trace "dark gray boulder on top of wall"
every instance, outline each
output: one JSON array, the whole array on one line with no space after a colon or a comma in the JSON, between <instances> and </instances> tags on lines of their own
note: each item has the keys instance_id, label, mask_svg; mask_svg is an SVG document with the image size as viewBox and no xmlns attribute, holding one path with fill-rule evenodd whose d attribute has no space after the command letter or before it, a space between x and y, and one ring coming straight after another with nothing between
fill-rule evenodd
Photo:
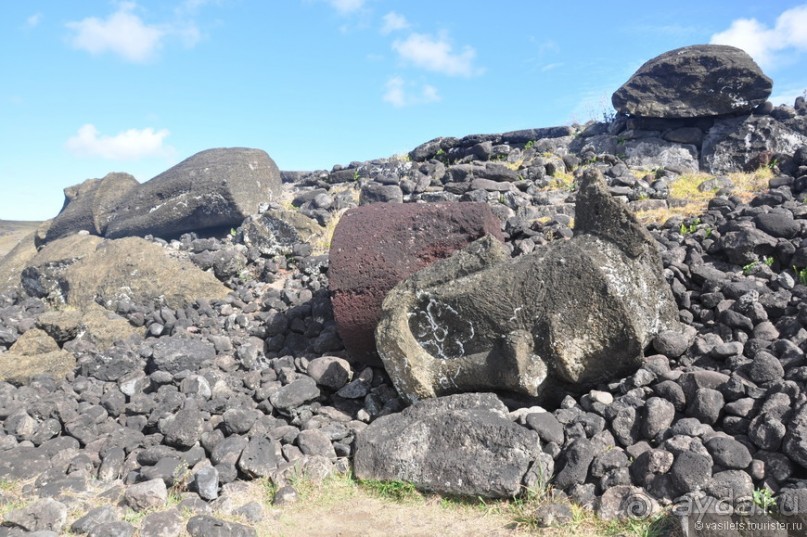
<instances>
[{"instance_id":1,"label":"dark gray boulder on top of wall","mask_svg":"<svg viewBox=\"0 0 807 537\"><path fill-rule=\"evenodd\" d=\"M110 238L151 234L162 237L175 237L185 232L238 226L247 216L257 213L260 205L276 198L281 190L280 173L274 161L263 150L246 148L217 148L199 152L133 190L121 201L108 225L106 236Z\"/></svg>"},{"instance_id":2,"label":"dark gray boulder on top of wall","mask_svg":"<svg viewBox=\"0 0 807 537\"><path fill-rule=\"evenodd\" d=\"M117 204L131 191L140 185L134 177L125 173L110 173L101 179L89 179L80 184L71 186L64 189L65 201L63 208L53 221L45 236L45 243L82 230L86 230L92 234L103 236L106 230L107 224Z\"/></svg>"},{"instance_id":3,"label":"dark gray boulder on top of wall","mask_svg":"<svg viewBox=\"0 0 807 537\"><path fill-rule=\"evenodd\" d=\"M682 118L708 116L749 112L766 101L772 91L772 82L746 52L738 48L724 45L695 45L669 51L646 62L612 95L612 103L616 111L637 116L667 118Z\"/></svg>"}]
</instances>

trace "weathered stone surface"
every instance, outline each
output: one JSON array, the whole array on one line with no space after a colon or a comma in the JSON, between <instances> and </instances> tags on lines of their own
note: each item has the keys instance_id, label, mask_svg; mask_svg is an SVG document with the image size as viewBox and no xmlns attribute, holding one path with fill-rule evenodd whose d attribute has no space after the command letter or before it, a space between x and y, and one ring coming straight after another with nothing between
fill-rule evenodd
<instances>
[{"instance_id":1,"label":"weathered stone surface","mask_svg":"<svg viewBox=\"0 0 807 537\"><path fill-rule=\"evenodd\" d=\"M698 171L699 167L698 149L693 145L673 143L654 137L626 141L621 150L626 156L625 161L629 166L650 169L661 167L673 167L684 170Z\"/></svg>"},{"instance_id":2,"label":"weathered stone surface","mask_svg":"<svg viewBox=\"0 0 807 537\"><path fill-rule=\"evenodd\" d=\"M807 468L807 405L802 405L795 413L787 427L787 432L784 438L782 451L792 460L798 464L803 468Z\"/></svg>"},{"instance_id":3,"label":"weathered stone surface","mask_svg":"<svg viewBox=\"0 0 807 537\"><path fill-rule=\"evenodd\" d=\"M679 494L698 491L711 481L713 460L707 455L691 451L684 451L677 456L670 470L670 475L673 485Z\"/></svg>"},{"instance_id":4,"label":"weathered stone surface","mask_svg":"<svg viewBox=\"0 0 807 537\"><path fill-rule=\"evenodd\" d=\"M48 374L58 378L62 378L74 370L76 363L76 357L71 353L60 349L56 341L45 332L36 327L22 334L6 353L0 354L0 381L6 381L17 384L22 384L28 381L31 377L42 374Z\"/></svg>"},{"instance_id":5,"label":"weathered stone surface","mask_svg":"<svg viewBox=\"0 0 807 537\"><path fill-rule=\"evenodd\" d=\"M125 494L125 498L126 504L134 510L139 512L144 510L160 508L165 506L168 497L166 485L163 480L159 478L155 478L144 482L135 484L128 487Z\"/></svg>"},{"instance_id":6,"label":"weathered stone surface","mask_svg":"<svg viewBox=\"0 0 807 537\"><path fill-rule=\"evenodd\" d=\"M199 441L204 430L204 414L197 410L189 408L180 410L175 414L168 416L159 422L159 430L164 436L164 440L167 445L174 446L178 448L185 449L192 447Z\"/></svg>"},{"instance_id":7,"label":"weathered stone surface","mask_svg":"<svg viewBox=\"0 0 807 537\"><path fill-rule=\"evenodd\" d=\"M184 370L195 371L211 364L216 355L214 344L207 341L176 336L162 338L153 345L152 363L155 370L165 371L174 374Z\"/></svg>"},{"instance_id":8,"label":"weathered stone surface","mask_svg":"<svg viewBox=\"0 0 807 537\"><path fill-rule=\"evenodd\" d=\"M682 118L719 115L751 111L757 106L765 102L772 90L772 82L747 53L738 48L721 45L697 45L672 50L650 60L641 66L612 96L612 104L617 111L637 116L665 118Z\"/></svg>"},{"instance_id":9,"label":"weathered stone surface","mask_svg":"<svg viewBox=\"0 0 807 537\"><path fill-rule=\"evenodd\" d=\"M278 208L272 208L259 215L248 217L239 228L237 238L246 245L255 248L262 254L266 256L285 255L292 252L292 248L296 243L309 242L322 233L323 229L317 222L297 211L291 211Z\"/></svg>"},{"instance_id":10,"label":"weathered stone surface","mask_svg":"<svg viewBox=\"0 0 807 537\"><path fill-rule=\"evenodd\" d=\"M261 203L269 202L280 194L281 182L279 171L273 160L263 150L244 148L217 148L203 151L196 154L134 189L117 205L106 230L106 236L113 238L151 234L163 237L175 237L185 232L238 226L247 216L257 213Z\"/></svg>"},{"instance_id":11,"label":"weathered stone surface","mask_svg":"<svg viewBox=\"0 0 807 537\"><path fill-rule=\"evenodd\" d=\"M116 521L120 517L113 506L104 505L92 509L83 516L71 524L70 528L72 532L79 534L84 534L88 533L97 525Z\"/></svg>"},{"instance_id":12,"label":"weathered stone surface","mask_svg":"<svg viewBox=\"0 0 807 537\"><path fill-rule=\"evenodd\" d=\"M315 455L327 457L333 459L337 457L329 437L323 431L316 429L301 431L297 438L297 444L304 455Z\"/></svg>"},{"instance_id":13,"label":"weathered stone surface","mask_svg":"<svg viewBox=\"0 0 807 537\"><path fill-rule=\"evenodd\" d=\"M97 525L88 533L88 537L131 537L135 534L136 528L130 523L123 521L116 521L112 522L105 522ZM141 532L140 535L144 537L147 535Z\"/></svg>"},{"instance_id":14,"label":"weathered stone surface","mask_svg":"<svg viewBox=\"0 0 807 537\"><path fill-rule=\"evenodd\" d=\"M631 518L632 519L645 519L658 513L661 509L657 502L646 492L640 488L626 485L620 485L611 488L604 492L599 505L598 514L601 519L608 520Z\"/></svg>"},{"instance_id":15,"label":"weathered stone surface","mask_svg":"<svg viewBox=\"0 0 807 537\"><path fill-rule=\"evenodd\" d=\"M133 189L140 185L134 177L125 173L111 173L100 179L89 179L80 184L64 188L65 202L61 211L54 219L45 236L47 242L84 230L96 235L104 236L107 224L119 202Z\"/></svg>"},{"instance_id":16,"label":"weathered stone surface","mask_svg":"<svg viewBox=\"0 0 807 537\"><path fill-rule=\"evenodd\" d=\"M164 303L170 307L181 308L194 303L199 298L223 298L230 291L212 275L203 271L188 261L169 257L163 248L157 244L135 237L116 240L105 240L92 236L72 235L47 244L31 261L23 273L23 287L33 296L46 297L54 303L65 303L82 308L98 303L111 307L122 298L127 297L136 303Z\"/></svg>"},{"instance_id":17,"label":"weathered stone surface","mask_svg":"<svg viewBox=\"0 0 807 537\"><path fill-rule=\"evenodd\" d=\"M57 533L61 531L67 520L67 507L62 503L49 498L39 500L19 509L13 510L7 514L4 518L3 526L9 526L19 528L28 532L52 531Z\"/></svg>"},{"instance_id":18,"label":"weathered stone surface","mask_svg":"<svg viewBox=\"0 0 807 537\"><path fill-rule=\"evenodd\" d=\"M574 515L570 504L566 503L552 502L554 503L542 503L536 511L535 516L536 522L539 528L555 527L562 527L571 523L574 519Z\"/></svg>"},{"instance_id":19,"label":"weathered stone surface","mask_svg":"<svg viewBox=\"0 0 807 537\"><path fill-rule=\"evenodd\" d=\"M399 393L410 401L464 391L504 390L534 397L554 397L558 390L584 387L626 374L639 367L643 351L659 331L678 328L677 309L662 273L662 264L654 240L623 203L610 196L599 171L587 170L577 199L575 235L570 241L557 241L536 252L510 261L508 251L497 241L485 237L451 257L418 272L391 290L383 304L383 315L377 329L378 352Z\"/></svg>"},{"instance_id":20,"label":"weathered stone surface","mask_svg":"<svg viewBox=\"0 0 807 537\"><path fill-rule=\"evenodd\" d=\"M380 365L376 350L374 331L381 314L381 304L388 291L399 282L419 270L488 234L502 240L499 221L484 203L438 203L434 204L371 204L347 211L342 217L334 233L330 254L329 278L334 315L339 333L352 359L364 363Z\"/></svg>"},{"instance_id":21,"label":"weathered stone surface","mask_svg":"<svg viewBox=\"0 0 807 537\"><path fill-rule=\"evenodd\" d=\"M206 466L198 471L194 476L193 482L194 488L203 500L213 500L218 497L219 477L219 472L214 466Z\"/></svg>"},{"instance_id":22,"label":"weathered stone surface","mask_svg":"<svg viewBox=\"0 0 807 537\"><path fill-rule=\"evenodd\" d=\"M81 312L77 310L53 310L41 314L37 319L37 326L43 330L50 336L59 343L63 343L73 339L78 335L80 328L82 316Z\"/></svg>"},{"instance_id":23,"label":"weathered stone surface","mask_svg":"<svg viewBox=\"0 0 807 537\"><path fill-rule=\"evenodd\" d=\"M375 203L403 203L403 194L401 188L397 185L386 185L375 182L371 182L363 186L360 193L360 205Z\"/></svg>"},{"instance_id":24,"label":"weathered stone surface","mask_svg":"<svg viewBox=\"0 0 807 537\"><path fill-rule=\"evenodd\" d=\"M316 383L311 377L303 377L288 384L270 396L270 400L273 406L283 411L289 411L320 396L320 391L317 387Z\"/></svg>"},{"instance_id":25,"label":"weathered stone surface","mask_svg":"<svg viewBox=\"0 0 807 537\"><path fill-rule=\"evenodd\" d=\"M350 380L351 370L349 362L342 358L331 356L323 356L309 361L307 372L310 377L314 379L317 384L336 390L342 388Z\"/></svg>"},{"instance_id":26,"label":"weathered stone surface","mask_svg":"<svg viewBox=\"0 0 807 537\"><path fill-rule=\"evenodd\" d=\"M764 151L771 155L778 153L792 154L801 146L807 144L807 135L792 130L772 117L751 115L743 117L718 119L704 138L701 155L701 167L713 174L726 173L746 169L752 161Z\"/></svg>"},{"instance_id":27,"label":"weathered stone surface","mask_svg":"<svg viewBox=\"0 0 807 537\"><path fill-rule=\"evenodd\" d=\"M705 488L708 495L719 499L727 499L731 501L738 498L751 498L754 491L754 485L752 479L745 471L736 470L727 470L715 473L710 481Z\"/></svg>"},{"instance_id":28,"label":"weathered stone surface","mask_svg":"<svg viewBox=\"0 0 807 537\"><path fill-rule=\"evenodd\" d=\"M77 338L91 343L99 349L105 349L111 346L115 341L124 340L136 334L143 335L143 329L138 329L132 326L128 321L96 304L89 304L84 311L71 309L47 311L37 318L37 326L46 332L61 345L66 342Z\"/></svg>"},{"instance_id":29,"label":"weathered stone surface","mask_svg":"<svg viewBox=\"0 0 807 537\"><path fill-rule=\"evenodd\" d=\"M542 441L547 442L553 442L558 445L564 444L564 430L562 426L554 415L548 412L541 413L532 413L527 415L526 422L531 428L537 432Z\"/></svg>"},{"instance_id":30,"label":"weathered stone surface","mask_svg":"<svg viewBox=\"0 0 807 537\"><path fill-rule=\"evenodd\" d=\"M254 478L261 477L268 477L277 467L279 462L276 454L277 450L276 443L270 439L263 437L253 437L245 447L238 461L238 468L247 475Z\"/></svg>"},{"instance_id":31,"label":"weathered stone surface","mask_svg":"<svg viewBox=\"0 0 807 537\"><path fill-rule=\"evenodd\" d=\"M11 450L5 451L0 459L0 479L13 480L27 480L37 476L50 468L50 457L46 451L30 447L24 447Z\"/></svg>"},{"instance_id":32,"label":"weathered stone surface","mask_svg":"<svg viewBox=\"0 0 807 537\"><path fill-rule=\"evenodd\" d=\"M45 298L54 303L65 303L66 283L66 274L68 269L77 262L92 255L103 240L99 237L75 234L50 243L40 250L35 256L28 260L21 274L22 288L31 296Z\"/></svg>"},{"instance_id":33,"label":"weathered stone surface","mask_svg":"<svg viewBox=\"0 0 807 537\"><path fill-rule=\"evenodd\" d=\"M152 513L144 517L140 527L139 533L140 537L175 537L181 534L183 519L181 513L176 509L172 509L167 511Z\"/></svg>"},{"instance_id":34,"label":"weathered stone surface","mask_svg":"<svg viewBox=\"0 0 807 537\"><path fill-rule=\"evenodd\" d=\"M137 328L131 325L127 320L92 302L83 308L77 339L91 343L100 350L109 348L116 341L122 341L136 335L143 336L145 331L143 328Z\"/></svg>"},{"instance_id":35,"label":"weathered stone surface","mask_svg":"<svg viewBox=\"0 0 807 537\"><path fill-rule=\"evenodd\" d=\"M208 515L197 515L190 518L186 526L186 530L191 537L257 537L257 533L255 529L248 526L215 518Z\"/></svg>"},{"instance_id":36,"label":"weathered stone surface","mask_svg":"<svg viewBox=\"0 0 807 537\"><path fill-rule=\"evenodd\" d=\"M554 485L560 489L567 490L576 485L583 484L586 480L590 467L595 456L595 451L591 441L585 438L579 438L570 444L563 453L563 465L554 477Z\"/></svg>"},{"instance_id":37,"label":"weathered stone surface","mask_svg":"<svg viewBox=\"0 0 807 537\"><path fill-rule=\"evenodd\" d=\"M379 418L357 435L354 471L358 479L399 480L410 482L422 490L454 495L492 497L510 497L521 492L522 482L531 464L540 454L540 443L537 433L523 428L503 417L504 407L492 394L461 394L417 403L400 413Z\"/></svg>"}]
</instances>

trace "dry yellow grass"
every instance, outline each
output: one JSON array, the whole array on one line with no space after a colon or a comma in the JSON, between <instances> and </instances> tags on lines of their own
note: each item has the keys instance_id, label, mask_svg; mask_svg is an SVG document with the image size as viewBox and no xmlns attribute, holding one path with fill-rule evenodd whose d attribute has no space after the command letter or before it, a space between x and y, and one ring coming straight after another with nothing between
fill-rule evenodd
<instances>
[{"instance_id":1,"label":"dry yellow grass","mask_svg":"<svg viewBox=\"0 0 807 537\"><path fill-rule=\"evenodd\" d=\"M575 179L573 174L564 172L556 171L545 188L540 190L573 190L575 183Z\"/></svg>"},{"instance_id":2,"label":"dry yellow grass","mask_svg":"<svg viewBox=\"0 0 807 537\"><path fill-rule=\"evenodd\" d=\"M662 223L668 219L675 216L689 217L701 214L707 209L708 203L715 195L718 189L702 191L697 188L706 180L714 178L714 175L703 173L684 174L670 184L668 201L671 207L664 209L659 209L637 212L637 217L644 223ZM767 190L769 180L773 177L773 172L768 168L761 168L753 172L738 172L727 174L733 185L733 193L745 202L749 201L756 195Z\"/></svg>"},{"instance_id":3,"label":"dry yellow grass","mask_svg":"<svg viewBox=\"0 0 807 537\"><path fill-rule=\"evenodd\" d=\"M503 163L505 167L509 168L510 170L517 171L521 169L525 161L525 159L524 158L520 158L512 162L505 162Z\"/></svg>"}]
</instances>

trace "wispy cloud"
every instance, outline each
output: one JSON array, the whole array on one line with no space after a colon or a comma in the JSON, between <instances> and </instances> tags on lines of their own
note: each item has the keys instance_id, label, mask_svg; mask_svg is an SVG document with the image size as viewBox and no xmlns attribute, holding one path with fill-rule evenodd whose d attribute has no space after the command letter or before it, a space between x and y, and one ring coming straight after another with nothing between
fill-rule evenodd
<instances>
[{"instance_id":1,"label":"wispy cloud","mask_svg":"<svg viewBox=\"0 0 807 537\"><path fill-rule=\"evenodd\" d=\"M205 5L213 3L215 4L219 4L221 0L185 0L178 6L177 10L181 12L189 13L195 12Z\"/></svg>"},{"instance_id":2,"label":"wispy cloud","mask_svg":"<svg viewBox=\"0 0 807 537\"><path fill-rule=\"evenodd\" d=\"M163 45L166 38L170 36L179 38L186 47L193 47L201 40L201 32L191 19L160 24L147 24L136 12L138 5L134 2L121 2L116 11L105 18L90 17L74 22L67 23L67 28L73 32L68 41L76 49L86 51L94 55L109 53L115 54L130 62L143 63L153 59L158 51ZM198 0L182 9L198 9L204 2Z\"/></svg>"},{"instance_id":3,"label":"wispy cloud","mask_svg":"<svg viewBox=\"0 0 807 537\"><path fill-rule=\"evenodd\" d=\"M555 63L551 63L543 65L540 67L540 71L544 72L548 72L556 69L564 65L563 62L557 62Z\"/></svg>"},{"instance_id":4,"label":"wispy cloud","mask_svg":"<svg viewBox=\"0 0 807 537\"><path fill-rule=\"evenodd\" d=\"M784 11L777 17L774 27L769 27L755 19L735 19L727 30L712 35L710 42L714 44L730 45L743 49L750 55L763 67L773 67L782 60L780 52L807 52L807 3Z\"/></svg>"},{"instance_id":5,"label":"wispy cloud","mask_svg":"<svg viewBox=\"0 0 807 537\"><path fill-rule=\"evenodd\" d=\"M41 23L43 16L42 12L38 12L26 18L25 27L31 29L37 27Z\"/></svg>"},{"instance_id":6,"label":"wispy cloud","mask_svg":"<svg viewBox=\"0 0 807 537\"><path fill-rule=\"evenodd\" d=\"M395 12L390 12L382 17L383 24L380 30L381 33L385 35L398 31L403 30L409 27L409 23L405 17Z\"/></svg>"},{"instance_id":7,"label":"wispy cloud","mask_svg":"<svg viewBox=\"0 0 807 537\"><path fill-rule=\"evenodd\" d=\"M96 127L92 124L86 124L79 128L76 134L68 139L65 145L68 150L77 155L84 156L99 157L112 160L133 160L146 157L169 156L173 153L173 148L164 144L165 139L170 134L167 129L155 130L151 128L126 130L113 136L101 135Z\"/></svg>"},{"instance_id":8,"label":"wispy cloud","mask_svg":"<svg viewBox=\"0 0 807 537\"><path fill-rule=\"evenodd\" d=\"M426 34L412 33L404 40L396 40L392 45L393 50L398 53L399 57L417 67L430 71L436 72L450 76L458 76L469 77L481 74L484 70L473 65L477 53L471 46L465 46L461 52L455 52L451 43L444 34L436 38Z\"/></svg>"},{"instance_id":9,"label":"wispy cloud","mask_svg":"<svg viewBox=\"0 0 807 537\"><path fill-rule=\"evenodd\" d=\"M556 53L560 51L560 47L557 42L551 39L546 39L539 42L534 38L530 38L531 41L537 43L536 52L541 55L552 53Z\"/></svg>"},{"instance_id":10,"label":"wispy cloud","mask_svg":"<svg viewBox=\"0 0 807 537\"><path fill-rule=\"evenodd\" d=\"M383 101L388 103L397 108L436 102L440 100L439 92L434 86L427 84L422 84L419 89L415 84L407 84L405 80L399 76L389 78L385 86L385 92L383 96Z\"/></svg>"},{"instance_id":11,"label":"wispy cloud","mask_svg":"<svg viewBox=\"0 0 807 537\"><path fill-rule=\"evenodd\" d=\"M359 10L364 6L366 0L326 0L331 6L341 14L349 14Z\"/></svg>"}]
</instances>

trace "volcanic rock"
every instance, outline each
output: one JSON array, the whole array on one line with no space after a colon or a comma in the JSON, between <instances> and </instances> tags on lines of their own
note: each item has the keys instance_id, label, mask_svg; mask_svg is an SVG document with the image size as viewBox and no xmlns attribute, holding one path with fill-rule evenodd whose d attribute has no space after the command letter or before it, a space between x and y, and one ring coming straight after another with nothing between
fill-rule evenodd
<instances>
[{"instance_id":1,"label":"volcanic rock","mask_svg":"<svg viewBox=\"0 0 807 537\"><path fill-rule=\"evenodd\" d=\"M540 442L537 434L517 425L502 417L506 409L493 394L460 394L417 403L400 413L379 418L358 434L353 470L359 479L400 480L410 482L421 490L454 495L492 497L510 497L518 493L530 465L540 454Z\"/></svg>"},{"instance_id":2,"label":"volcanic rock","mask_svg":"<svg viewBox=\"0 0 807 537\"><path fill-rule=\"evenodd\" d=\"M687 118L749 112L766 101L772 90L772 82L747 53L738 48L721 45L697 45L672 50L650 60L641 66L612 96L612 104L617 111L631 115L658 118Z\"/></svg>"},{"instance_id":3,"label":"volcanic rock","mask_svg":"<svg viewBox=\"0 0 807 537\"><path fill-rule=\"evenodd\" d=\"M388 291L399 282L419 270L486 235L502 239L499 221L484 203L395 204L374 203L346 211L335 230L330 251L329 279L334 315L339 333L352 360L379 366L374 332L381 313L381 304Z\"/></svg>"},{"instance_id":4,"label":"volcanic rock","mask_svg":"<svg viewBox=\"0 0 807 537\"><path fill-rule=\"evenodd\" d=\"M587 169L577 198L575 236L571 240L555 242L543 249L510 261L507 250L490 238L481 239L455 255L418 272L394 288L383 302L383 315L376 331L379 354L399 393L410 401L464 391L501 390L536 397L558 397L558 389L579 389L637 369L644 350L661 330L677 328L677 309L661 272L661 261L654 241L624 205L607 192L600 172Z\"/></svg>"},{"instance_id":5,"label":"volcanic rock","mask_svg":"<svg viewBox=\"0 0 807 537\"><path fill-rule=\"evenodd\" d=\"M770 116L757 116L753 115L719 119L704 138L701 156L701 167L711 173L718 174L747 169L756 157L762 153L773 154L792 154L801 146L807 145L807 134L794 131Z\"/></svg>"},{"instance_id":6,"label":"volcanic rock","mask_svg":"<svg viewBox=\"0 0 807 537\"><path fill-rule=\"evenodd\" d=\"M134 177L125 173L111 173L100 179L90 179L78 185L64 188L65 202L61 211L54 219L46 234L45 241L48 242L83 230L95 235L103 236L108 222L113 216L117 204L128 195L130 191L140 185Z\"/></svg>"},{"instance_id":7,"label":"volcanic rock","mask_svg":"<svg viewBox=\"0 0 807 537\"><path fill-rule=\"evenodd\" d=\"M263 150L243 148L219 148L201 151L129 192L116 207L107 227L106 236L112 238L152 234L165 238L172 238L189 231L226 229L239 226L247 216L257 213L260 204L269 202L280 195L281 183L279 170L273 160Z\"/></svg>"},{"instance_id":8,"label":"volcanic rock","mask_svg":"<svg viewBox=\"0 0 807 537\"><path fill-rule=\"evenodd\" d=\"M34 328L22 334L6 353L0 354L0 380L20 384L27 382L34 376L48 374L58 378L62 378L73 371L77 360L73 354L59 348L58 343L44 331Z\"/></svg>"},{"instance_id":9,"label":"volcanic rock","mask_svg":"<svg viewBox=\"0 0 807 537\"><path fill-rule=\"evenodd\" d=\"M110 307L125 296L136 303L151 304L160 301L171 307L184 307L200 298L223 298L230 291L212 275L201 270L186 260L171 258L161 246L137 237L117 240L105 240L91 236L72 235L47 244L30 262L22 276L23 286L32 296L46 297L53 302L85 307L97 303Z\"/></svg>"}]
</instances>

